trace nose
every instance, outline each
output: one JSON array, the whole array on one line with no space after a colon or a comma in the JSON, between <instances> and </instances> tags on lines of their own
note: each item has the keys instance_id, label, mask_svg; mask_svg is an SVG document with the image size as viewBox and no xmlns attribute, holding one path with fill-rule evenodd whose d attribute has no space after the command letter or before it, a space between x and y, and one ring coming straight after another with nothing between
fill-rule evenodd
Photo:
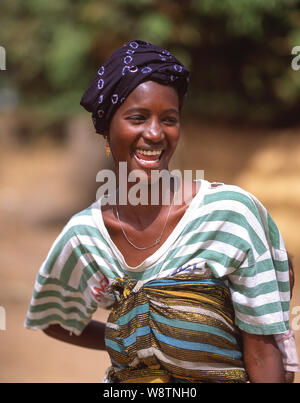
<instances>
[{"instance_id":1,"label":"nose","mask_svg":"<svg viewBox=\"0 0 300 403\"><path fill-rule=\"evenodd\" d=\"M150 120L148 125L144 131L144 138L151 142L156 143L161 142L164 137L164 133L160 123L158 119L154 118Z\"/></svg>"}]
</instances>

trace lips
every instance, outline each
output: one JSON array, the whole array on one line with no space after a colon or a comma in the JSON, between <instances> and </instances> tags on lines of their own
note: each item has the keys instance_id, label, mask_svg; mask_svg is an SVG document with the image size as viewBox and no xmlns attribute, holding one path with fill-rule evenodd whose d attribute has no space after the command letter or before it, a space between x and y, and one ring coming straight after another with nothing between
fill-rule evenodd
<instances>
[{"instance_id":1,"label":"lips","mask_svg":"<svg viewBox=\"0 0 300 403\"><path fill-rule=\"evenodd\" d=\"M136 157L140 160L145 161L158 161L163 151L162 149L158 150L150 150L136 149L134 153Z\"/></svg>"}]
</instances>

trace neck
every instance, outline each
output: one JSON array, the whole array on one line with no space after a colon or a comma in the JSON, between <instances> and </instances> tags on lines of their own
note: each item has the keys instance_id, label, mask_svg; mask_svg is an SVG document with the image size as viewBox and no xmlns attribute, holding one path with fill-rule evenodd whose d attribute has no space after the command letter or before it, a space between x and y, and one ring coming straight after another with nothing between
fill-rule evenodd
<instances>
[{"instance_id":1,"label":"neck","mask_svg":"<svg viewBox=\"0 0 300 403\"><path fill-rule=\"evenodd\" d=\"M117 208L121 216L126 220L133 220L135 219L146 226L150 223L154 221L161 211L163 209L169 209L174 200L175 193L177 189L175 189L174 179L170 176L171 180L167 184L160 180L155 183L135 184L128 182L128 186L126 194L126 199L121 192L125 190L119 187L117 194Z\"/></svg>"},{"instance_id":2,"label":"neck","mask_svg":"<svg viewBox=\"0 0 300 403\"><path fill-rule=\"evenodd\" d=\"M120 173L117 176L118 185L117 194L117 205L123 205L139 206L141 207L150 206L169 205L172 199L174 189L177 190L178 186L177 182L168 170L164 170L162 171L151 171L151 176L143 171L131 172L129 176L127 177ZM134 177L133 173L137 173Z\"/></svg>"}]
</instances>

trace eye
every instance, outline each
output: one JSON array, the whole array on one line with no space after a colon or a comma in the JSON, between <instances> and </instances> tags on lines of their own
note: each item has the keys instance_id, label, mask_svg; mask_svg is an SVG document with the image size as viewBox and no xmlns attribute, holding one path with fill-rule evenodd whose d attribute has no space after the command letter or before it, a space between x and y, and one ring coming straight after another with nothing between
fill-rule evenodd
<instances>
[{"instance_id":1,"label":"eye","mask_svg":"<svg viewBox=\"0 0 300 403\"><path fill-rule=\"evenodd\" d=\"M163 121L165 124L170 125L176 125L179 121L179 119L175 117L172 116L168 116L164 118Z\"/></svg>"},{"instance_id":2,"label":"eye","mask_svg":"<svg viewBox=\"0 0 300 403\"><path fill-rule=\"evenodd\" d=\"M132 122L133 123L137 124L145 121L146 119L146 117L142 115L138 114L139 115L133 115L126 118L126 120L128 120Z\"/></svg>"}]
</instances>

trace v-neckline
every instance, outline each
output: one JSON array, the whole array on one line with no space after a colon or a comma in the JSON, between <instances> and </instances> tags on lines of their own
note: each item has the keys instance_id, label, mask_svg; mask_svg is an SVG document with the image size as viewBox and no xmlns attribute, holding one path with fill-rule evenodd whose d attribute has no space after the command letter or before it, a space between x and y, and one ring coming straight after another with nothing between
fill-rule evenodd
<instances>
[{"instance_id":1,"label":"v-neckline","mask_svg":"<svg viewBox=\"0 0 300 403\"><path fill-rule=\"evenodd\" d=\"M154 264L169 248L178 237L183 230L193 211L193 207L203 199L205 192L208 187L209 182L202 179L200 187L196 194L180 219L168 237L156 251L145 259L137 266L132 266L128 265L123 255L112 239L105 225L103 218L101 206L103 197L95 202L95 208L92 209L96 225L115 255L121 266L128 271L137 272L143 271Z\"/></svg>"}]
</instances>

